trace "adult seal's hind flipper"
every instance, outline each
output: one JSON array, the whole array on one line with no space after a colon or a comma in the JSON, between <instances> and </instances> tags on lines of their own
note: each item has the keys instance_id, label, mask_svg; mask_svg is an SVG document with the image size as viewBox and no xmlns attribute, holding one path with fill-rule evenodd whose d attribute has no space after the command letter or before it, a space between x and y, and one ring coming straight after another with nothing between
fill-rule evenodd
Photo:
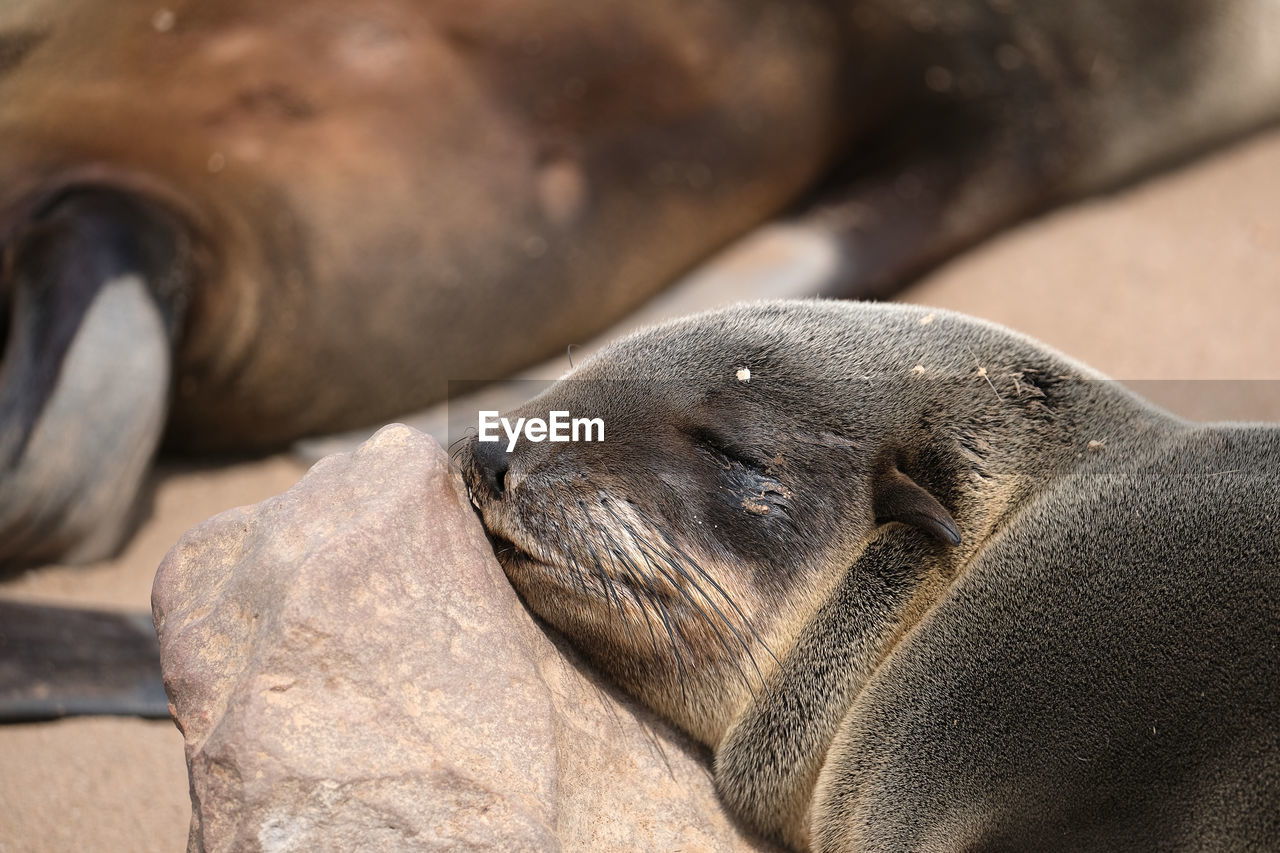
<instances>
[{"instance_id":1,"label":"adult seal's hind flipper","mask_svg":"<svg viewBox=\"0 0 1280 853\"><path fill-rule=\"evenodd\" d=\"M1270 0L1160 0L1114 0L1079 2L923 2L844 2L849 50L848 83L859 117L875 116L861 124L801 215L807 225L826 231L841 253L840 271L821 287L825 295L857 298L884 297L1001 230L1059 204L1112 189L1280 119L1280 66L1275 35L1280 29L1280 6Z\"/></svg>"},{"instance_id":2,"label":"adult seal's hind flipper","mask_svg":"<svg viewBox=\"0 0 1280 853\"><path fill-rule=\"evenodd\" d=\"M132 715L153 718L168 718L168 706L161 679L158 647L150 615L64 608L0 600L0 724L51 719L73 715Z\"/></svg>"},{"instance_id":3,"label":"adult seal's hind flipper","mask_svg":"<svg viewBox=\"0 0 1280 853\"><path fill-rule=\"evenodd\" d=\"M182 316L183 291L180 231L174 221L156 206L116 191L87 188L65 191L36 212L25 227L7 240L0 288L0 336L4 355L0 365L0 565L11 566L46 560L80 561L106 556L128 531L133 497L160 440L168 407L173 336Z\"/></svg>"}]
</instances>

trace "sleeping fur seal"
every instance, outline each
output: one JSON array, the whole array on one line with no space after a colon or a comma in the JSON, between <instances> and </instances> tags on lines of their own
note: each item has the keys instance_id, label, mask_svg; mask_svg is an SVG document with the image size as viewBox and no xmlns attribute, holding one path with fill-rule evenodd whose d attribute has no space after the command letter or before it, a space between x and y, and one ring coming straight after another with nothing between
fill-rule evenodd
<instances>
[{"instance_id":1,"label":"sleeping fur seal","mask_svg":"<svg viewBox=\"0 0 1280 853\"><path fill-rule=\"evenodd\" d=\"M1275 850L1280 840L1280 426L1183 422L1030 338L960 315L914 307L830 302L750 304L682 319L621 339L507 418L546 416L554 410L605 421L604 442L470 443L460 453L463 475L504 568L528 604L626 689L715 750L715 779L726 805L750 826L796 850Z\"/></svg>"},{"instance_id":2,"label":"sleeping fur seal","mask_svg":"<svg viewBox=\"0 0 1280 853\"><path fill-rule=\"evenodd\" d=\"M805 0L567 3L550 0L457 4L323 0L294 4L20 0L0 8L0 318L0 563L94 558L112 550L165 423L172 447L197 451L267 449L301 436L374 422L444 397L447 379L497 377L606 326L726 240L800 200L846 253L833 293L881 294L1011 220L1244 131L1277 115L1276 4L1262 0L1093 0L1086 2Z\"/></svg>"}]
</instances>

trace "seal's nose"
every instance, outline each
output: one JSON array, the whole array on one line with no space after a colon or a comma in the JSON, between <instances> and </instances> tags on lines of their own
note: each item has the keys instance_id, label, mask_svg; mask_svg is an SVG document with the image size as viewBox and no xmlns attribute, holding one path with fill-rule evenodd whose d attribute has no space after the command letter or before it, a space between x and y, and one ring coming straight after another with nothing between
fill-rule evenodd
<instances>
[{"instance_id":1,"label":"seal's nose","mask_svg":"<svg viewBox=\"0 0 1280 853\"><path fill-rule=\"evenodd\" d=\"M505 477L509 467L509 455L501 441L477 441L473 442L472 453L480 477L494 496L500 498L505 490Z\"/></svg>"}]
</instances>

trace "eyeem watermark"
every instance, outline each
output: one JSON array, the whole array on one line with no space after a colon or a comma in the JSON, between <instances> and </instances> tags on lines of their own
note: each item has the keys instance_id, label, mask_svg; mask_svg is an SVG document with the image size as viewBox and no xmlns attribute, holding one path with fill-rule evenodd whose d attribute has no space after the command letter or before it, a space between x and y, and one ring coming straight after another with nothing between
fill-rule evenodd
<instances>
[{"instance_id":1,"label":"eyeem watermark","mask_svg":"<svg viewBox=\"0 0 1280 853\"><path fill-rule=\"evenodd\" d=\"M508 418L500 418L498 411L479 411L478 440L484 442L494 442L502 440L497 430L500 424L508 439L507 452L512 452L522 432L526 440L537 443L546 440L554 442L604 441L605 431L603 418L571 418L568 411L552 410L547 421L541 418L518 418L513 426Z\"/></svg>"}]
</instances>

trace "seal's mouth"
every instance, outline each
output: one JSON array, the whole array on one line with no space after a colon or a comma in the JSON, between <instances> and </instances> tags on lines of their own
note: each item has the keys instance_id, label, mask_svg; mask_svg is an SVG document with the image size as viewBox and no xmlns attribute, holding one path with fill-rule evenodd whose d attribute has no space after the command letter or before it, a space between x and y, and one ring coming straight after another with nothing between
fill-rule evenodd
<instances>
[{"instance_id":1,"label":"seal's mouth","mask_svg":"<svg viewBox=\"0 0 1280 853\"><path fill-rule=\"evenodd\" d=\"M468 496L473 509L480 521L489 542L500 564L506 569L509 563L516 560L539 564L546 564L545 560L536 557L530 548L518 543L515 536L501 521L499 507L494 506L492 502L477 496L475 488L468 482Z\"/></svg>"},{"instance_id":2,"label":"seal's mouth","mask_svg":"<svg viewBox=\"0 0 1280 853\"><path fill-rule=\"evenodd\" d=\"M570 559L561 560L554 542L523 531L514 497L508 493L504 499L496 499L470 452L463 451L460 466L469 501L484 529L488 540L500 565L509 576L518 569L545 574L563 573L571 570Z\"/></svg>"},{"instance_id":3,"label":"seal's mouth","mask_svg":"<svg viewBox=\"0 0 1280 853\"><path fill-rule=\"evenodd\" d=\"M576 573L585 570L582 566L575 567L573 558L562 554L556 542L550 540L527 544L496 523L492 513L476 503L477 513L480 517L487 538L500 565L509 578L519 586L519 579L536 579L555 582L563 586ZM580 582L569 586L576 590L584 585Z\"/></svg>"},{"instance_id":4,"label":"seal's mouth","mask_svg":"<svg viewBox=\"0 0 1280 853\"><path fill-rule=\"evenodd\" d=\"M486 525L485 530L488 539L500 564L506 569L508 563L519 560L528 563L541 563L543 562L515 543L513 540L495 532Z\"/></svg>"},{"instance_id":5,"label":"seal's mouth","mask_svg":"<svg viewBox=\"0 0 1280 853\"><path fill-rule=\"evenodd\" d=\"M611 606L620 606L622 601L637 607L644 607L646 602L660 601L665 607L680 608L685 598L668 578L664 583L661 569L655 569L655 557L626 552L619 544L579 538L576 551L572 544L550 535L534 540L532 545L498 527L492 514L478 507L487 537L500 565L516 587L551 584L562 594L599 601Z\"/></svg>"}]
</instances>

